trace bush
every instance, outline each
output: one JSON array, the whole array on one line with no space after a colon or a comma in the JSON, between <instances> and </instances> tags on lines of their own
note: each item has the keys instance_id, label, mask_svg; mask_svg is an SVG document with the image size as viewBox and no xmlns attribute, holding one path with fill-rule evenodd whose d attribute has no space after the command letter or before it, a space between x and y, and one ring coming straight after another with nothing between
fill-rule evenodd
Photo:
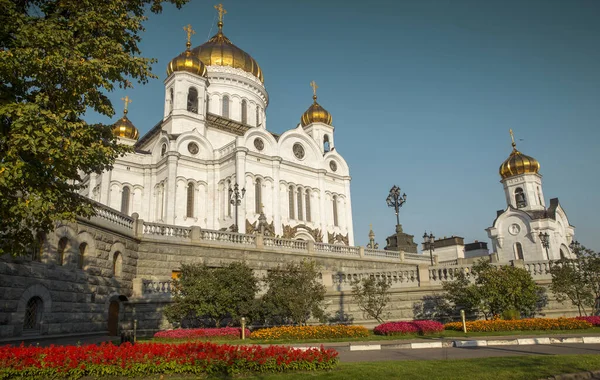
<instances>
[{"instance_id":1,"label":"bush","mask_svg":"<svg viewBox=\"0 0 600 380\"><path fill-rule=\"evenodd\" d=\"M269 328L258 330L252 333L251 339L271 340L288 339L319 339L340 338L363 337L368 337L369 333L368 329L362 326L334 325L321 325L317 326L286 326Z\"/></svg>"},{"instance_id":2,"label":"bush","mask_svg":"<svg viewBox=\"0 0 600 380\"><path fill-rule=\"evenodd\" d=\"M373 330L376 335L385 335L389 336L396 335L414 334L425 335L443 331L444 329L444 325L436 321L424 320L416 320L418 321L406 322L390 322L379 325Z\"/></svg>"},{"instance_id":3,"label":"bush","mask_svg":"<svg viewBox=\"0 0 600 380\"><path fill-rule=\"evenodd\" d=\"M509 331L551 330L571 330L591 328L592 324L586 321L573 318L560 318L556 319L546 318L537 318L533 319L509 320L490 320L466 321L467 331L474 332ZM462 331L462 322L452 322L445 325L445 330L451 330Z\"/></svg>"},{"instance_id":4,"label":"bush","mask_svg":"<svg viewBox=\"0 0 600 380\"><path fill-rule=\"evenodd\" d=\"M160 331L154 335L155 338L170 339L208 338L206 339L217 338L234 339L241 338L241 328L227 327L225 328L211 328L179 329ZM244 336L248 337L250 336L250 332L247 328Z\"/></svg>"},{"instance_id":5,"label":"bush","mask_svg":"<svg viewBox=\"0 0 600 380\"><path fill-rule=\"evenodd\" d=\"M208 342L192 342L183 344L145 343L133 345L128 343L118 346L110 344L75 346L26 347L22 345L18 347L4 346L0 347L0 379L33 378L66 378L75 379L83 377L139 377L157 374L230 375L252 373L321 370L328 370L334 368L338 361L337 352L331 349L315 348L304 351L282 346L272 346L268 347L220 345Z\"/></svg>"},{"instance_id":6,"label":"bush","mask_svg":"<svg viewBox=\"0 0 600 380\"><path fill-rule=\"evenodd\" d=\"M600 316L578 316L580 317L576 317L576 319L588 322L594 326L600 326Z\"/></svg>"}]
</instances>

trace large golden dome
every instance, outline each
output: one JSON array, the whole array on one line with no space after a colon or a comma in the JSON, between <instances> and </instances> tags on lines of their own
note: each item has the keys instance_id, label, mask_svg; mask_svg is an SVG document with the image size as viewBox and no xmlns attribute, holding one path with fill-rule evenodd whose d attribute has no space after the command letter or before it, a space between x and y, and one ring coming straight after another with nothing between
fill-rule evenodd
<instances>
[{"instance_id":1,"label":"large golden dome","mask_svg":"<svg viewBox=\"0 0 600 380\"><path fill-rule=\"evenodd\" d=\"M317 96L313 94L313 103L303 114L301 118L301 124L303 127L315 122L319 122L324 123L330 125L332 124L332 117L330 113L317 103Z\"/></svg>"},{"instance_id":2,"label":"large golden dome","mask_svg":"<svg viewBox=\"0 0 600 380\"><path fill-rule=\"evenodd\" d=\"M112 130L114 135L117 137L127 138L135 140L139 139L139 133L137 129L130 120L126 117L127 111L125 111L123 117L118 120L113 126Z\"/></svg>"},{"instance_id":3,"label":"large golden dome","mask_svg":"<svg viewBox=\"0 0 600 380\"><path fill-rule=\"evenodd\" d=\"M264 78L263 73L257 62L248 54L233 44L222 32L223 22L219 20L218 25L219 29L217 34L212 37L205 43L192 49L192 54L202 61L205 65L229 66L235 68L241 69L251 74L264 83Z\"/></svg>"},{"instance_id":4,"label":"large golden dome","mask_svg":"<svg viewBox=\"0 0 600 380\"><path fill-rule=\"evenodd\" d=\"M169 63L167 67L167 76L171 75L173 72L180 71L184 71L204 77L208 76L207 75L206 67L202 61L191 53L191 52L188 48L186 51L173 59Z\"/></svg>"},{"instance_id":5,"label":"large golden dome","mask_svg":"<svg viewBox=\"0 0 600 380\"><path fill-rule=\"evenodd\" d=\"M516 149L516 144L513 137L512 145L513 149L509 156L501 165L499 169L499 173L503 180L504 179L517 175L532 173L534 174L539 172L540 168L540 163L534 158L523 154ZM512 136L512 129L511 132L511 138Z\"/></svg>"}]
</instances>

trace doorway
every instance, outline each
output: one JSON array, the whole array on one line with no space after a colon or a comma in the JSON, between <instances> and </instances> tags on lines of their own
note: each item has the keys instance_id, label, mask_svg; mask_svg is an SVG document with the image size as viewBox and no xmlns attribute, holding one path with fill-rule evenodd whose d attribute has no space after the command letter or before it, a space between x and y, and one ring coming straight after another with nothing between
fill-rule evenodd
<instances>
[{"instance_id":1,"label":"doorway","mask_svg":"<svg viewBox=\"0 0 600 380\"><path fill-rule=\"evenodd\" d=\"M117 336L118 334L118 329L119 307L119 302L117 301L111 301L109 305L108 320L108 331L110 336Z\"/></svg>"}]
</instances>

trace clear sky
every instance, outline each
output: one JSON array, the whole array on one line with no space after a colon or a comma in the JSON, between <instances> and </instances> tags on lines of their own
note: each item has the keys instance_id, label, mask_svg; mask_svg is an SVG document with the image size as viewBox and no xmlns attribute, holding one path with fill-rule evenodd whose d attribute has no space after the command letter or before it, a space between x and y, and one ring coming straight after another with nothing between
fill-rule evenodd
<instances>
[{"instance_id":1,"label":"clear sky","mask_svg":"<svg viewBox=\"0 0 600 380\"><path fill-rule=\"evenodd\" d=\"M348 0L254 0L225 0L224 33L232 42L253 56L262 68L270 101L267 111L267 129L279 133L295 127L312 100L311 80L317 81L319 103L333 115L336 148L350 165L355 244L366 245L371 222L381 247L394 229L395 217L384 201L394 183L408 195L399 217L405 232L415 235L415 242L420 243L425 229L438 237L457 235L468 241L489 241L485 229L494 221L497 210L507 207L497 168L511 153L509 129L514 129L518 150L539 160L546 202L557 196L576 230L576 240L589 247L600 251L600 200L595 198L600 188L600 127L600 1L596 0L487 0L384 0L376 2ZM216 33L216 0L193 0L180 11L169 5L161 15L150 15L141 44L143 56L158 58L153 70L160 78L125 92L119 91L109 94L120 117L123 95L130 95L129 117L143 135L163 117L165 65L185 48L185 33L181 28L189 23L196 31L191 44L196 47ZM90 116L90 121L111 122Z\"/></svg>"}]
</instances>

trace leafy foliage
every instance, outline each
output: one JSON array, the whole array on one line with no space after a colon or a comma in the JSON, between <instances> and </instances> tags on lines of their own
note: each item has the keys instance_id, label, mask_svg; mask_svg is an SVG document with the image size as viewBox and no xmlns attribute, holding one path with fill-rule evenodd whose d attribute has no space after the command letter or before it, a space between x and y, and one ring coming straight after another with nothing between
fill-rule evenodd
<instances>
[{"instance_id":1,"label":"leafy foliage","mask_svg":"<svg viewBox=\"0 0 600 380\"><path fill-rule=\"evenodd\" d=\"M438 294L435 294L429 295L423 297L421 302L417 302L413 304L413 310L414 318L420 320L432 320L444 323L451 321L454 313L453 308L444 295Z\"/></svg>"},{"instance_id":2,"label":"leafy foliage","mask_svg":"<svg viewBox=\"0 0 600 380\"><path fill-rule=\"evenodd\" d=\"M536 284L529 273L524 269L511 266L495 266L486 261L481 261L473 266L468 279L467 274L460 272L456 281L444 282L443 287L446 292L446 298L457 307L464 308L467 314L472 314L482 313L486 319L496 315L500 315L507 310L516 310L523 316L531 317L544 306L547 301L544 293L544 289Z\"/></svg>"},{"instance_id":3,"label":"leafy foliage","mask_svg":"<svg viewBox=\"0 0 600 380\"><path fill-rule=\"evenodd\" d=\"M300 262L290 262L284 266L280 266L270 271L263 280L267 289L261 300L259 313L262 321L269 324L280 325L299 324L304 325L312 317L321 320L325 318L323 303L326 291L325 287L320 283L318 267L314 261L304 260Z\"/></svg>"},{"instance_id":4,"label":"leafy foliage","mask_svg":"<svg viewBox=\"0 0 600 380\"><path fill-rule=\"evenodd\" d=\"M140 0L132 1L110 0L103 1L87 0L0 0L0 115L0 253L24 254L37 231L49 231L56 220L72 220L77 216L89 216L94 212L90 201L77 194L82 176L92 173L99 173L110 168L118 156L130 151L128 147L118 144L108 125L86 123L82 118L87 110L92 110L102 115L111 116L115 113L106 93L117 87L125 88L132 87L132 81L143 83L154 77L150 70L152 59L141 57L138 46L145 11L160 12L162 2L168 2L180 7L188 0Z\"/></svg>"},{"instance_id":5,"label":"leafy foliage","mask_svg":"<svg viewBox=\"0 0 600 380\"><path fill-rule=\"evenodd\" d=\"M552 276L552 282L550 288L558 301L563 302L569 299L573 305L578 307L579 315L587 315L587 310L590 310L592 315L596 315L600 312L598 302L600 299L600 254L582 246L577 246L573 249L576 259L562 259L557 262L551 267L550 272Z\"/></svg>"},{"instance_id":6,"label":"leafy foliage","mask_svg":"<svg viewBox=\"0 0 600 380\"><path fill-rule=\"evenodd\" d=\"M351 283L352 287L352 295L359 308L360 308L367 317L375 319L382 324L383 321L383 317L387 315L384 311L391 299L389 292L391 285L387 279L381 278L370 277L359 280L356 280Z\"/></svg>"},{"instance_id":7,"label":"leafy foliage","mask_svg":"<svg viewBox=\"0 0 600 380\"><path fill-rule=\"evenodd\" d=\"M252 270L245 263L233 262L226 267L218 268L210 268L203 264L182 264L180 277L173 281L173 303L165 307L165 315L170 322L193 326L208 324L204 321L205 317L218 328L225 319L229 318L231 323L237 323L241 317L250 315L255 301L255 295L258 290L258 280L254 275Z\"/></svg>"}]
</instances>

